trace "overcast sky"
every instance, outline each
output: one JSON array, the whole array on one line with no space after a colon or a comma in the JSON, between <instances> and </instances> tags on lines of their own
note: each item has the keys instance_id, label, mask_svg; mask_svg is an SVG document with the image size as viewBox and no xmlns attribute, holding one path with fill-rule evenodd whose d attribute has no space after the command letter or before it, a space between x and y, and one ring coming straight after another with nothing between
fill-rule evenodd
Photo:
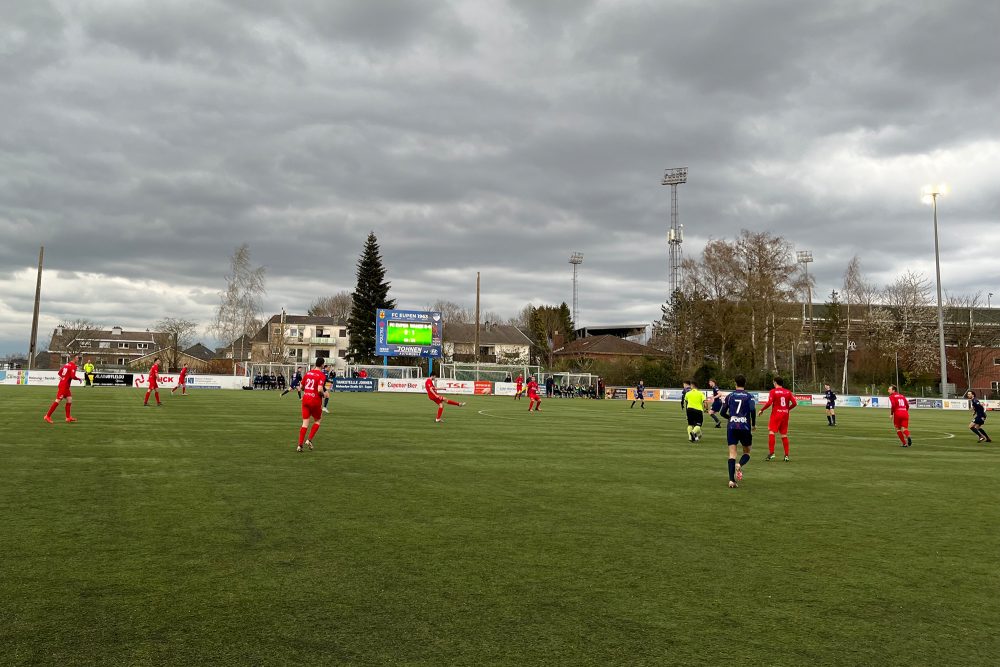
<instances>
[{"instance_id":1,"label":"overcast sky","mask_svg":"<svg viewBox=\"0 0 1000 667\"><path fill-rule=\"evenodd\" d=\"M302 313L316 297L354 288L356 263L368 231L375 230L399 307L421 307L441 298L472 306L477 271L482 272L483 308L511 316L527 303L572 302L570 253L585 253L579 281L580 325L652 321L666 297L669 188L659 185L665 168L688 166L690 180L678 189L685 255L696 255L709 237L733 238L742 228L771 231L814 253L817 301L839 286L844 267L856 252L870 277L884 284L908 268L934 276L931 209L918 201L922 184L945 180L953 192L939 203L943 286L952 293L1000 292L1000 39L1000 2L887 2L543 0L416 2L408 0L198 0L190 2L3 0L0 39L0 354L27 351L38 247L46 251L39 347L59 321L86 317L106 326L147 327L166 315L210 323L233 249L244 241L267 272L266 312Z\"/></svg>"}]
</instances>

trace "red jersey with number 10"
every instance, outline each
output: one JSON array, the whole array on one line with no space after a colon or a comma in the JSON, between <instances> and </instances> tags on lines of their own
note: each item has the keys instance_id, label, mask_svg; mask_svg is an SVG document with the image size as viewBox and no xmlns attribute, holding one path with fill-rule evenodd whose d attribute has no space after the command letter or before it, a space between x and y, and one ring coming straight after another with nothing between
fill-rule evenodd
<instances>
[{"instance_id":1,"label":"red jersey with number 10","mask_svg":"<svg viewBox=\"0 0 1000 667\"><path fill-rule=\"evenodd\" d=\"M890 394L889 398L891 415L895 416L898 414L908 414L909 403L905 396L897 392L897 393Z\"/></svg>"},{"instance_id":2,"label":"red jersey with number 10","mask_svg":"<svg viewBox=\"0 0 1000 667\"><path fill-rule=\"evenodd\" d=\"M302 401L306 403L317 403L321 402L327 378L326 374L321 368L313 368L307 372L302 381L302 385L303 396Z\"/></svg>"},{"instance_id":3,"label":"red jersey with number 10","mask_svg":"<svg viewBox=\"0 0 1000 667\"><path fill-rule=\"evenodd\" d=\"M761 408L761 412L772 406L772 415L788 414L792 408L796 406L797 402L792 392L786 388L782 387L776 387L769 392L768 399Z\"/></svg>"}]
</instances>

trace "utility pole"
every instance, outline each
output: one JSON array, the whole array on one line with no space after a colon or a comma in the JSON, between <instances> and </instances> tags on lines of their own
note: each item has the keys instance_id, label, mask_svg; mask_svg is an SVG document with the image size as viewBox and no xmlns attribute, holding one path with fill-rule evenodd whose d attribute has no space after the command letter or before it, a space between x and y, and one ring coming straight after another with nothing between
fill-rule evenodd
<instances>
[{"instance_id":1,"label":"utility pole","mask_svg":"<svg viewBox=\"0 0 1000 667\"><path fill-rule=\"evenodd\" d=\"M477 272L476 289L475 322L475 339L474 343L475 349L475 360L478 365L480 359L480 290L481 286L480 277L480 272Z\"/></svg>"},{"instance_id":2,"label":"utility pole","mask_svg":"<svg viewBox=\"0 0 1000 667\"><path fill-rule=\"evenodd\" d=\"M811 285L808 268L808 264L813 262L813 256L811 251L797 251L797 262L802 264L805 274L808 298L808 306L810 358L813 388L815 391L817 382L817 365L814 331L814 325L811 294Z\"/></svg>"}]
</instances>

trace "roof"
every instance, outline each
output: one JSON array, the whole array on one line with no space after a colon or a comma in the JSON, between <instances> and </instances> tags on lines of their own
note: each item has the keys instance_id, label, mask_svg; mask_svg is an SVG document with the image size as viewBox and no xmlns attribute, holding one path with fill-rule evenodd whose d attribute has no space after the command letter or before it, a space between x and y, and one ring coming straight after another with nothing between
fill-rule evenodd
<instances>
[{"instance_id":1,"label":"roof","mask_svg":"<svg viewBox=\"0 0 1000 667\"><path fill-rule=\"evenodd\" d=\"M480 325L479 340L480 344L493 345L507 345L530 346L532 341L518 327L511 325L490 324L490 325ZM453 343L475 343L476 324L463 323L445 323L443 333L443 341Z\"/></svg>"},{"instance_id":2,"label":"roof","mask_svg":"<svg viewBox=\"0 0 1000 667\"><path fill-rule=\"evenodd\" d=\"M215 353L210 349L201 343L199 342L183 351L183 353L192 357L205 361L209 361L214 357Z\"/></svg>"},{"instance_id":3,"label":"roof","mask_svg":"<svg viewBox=\"0 0 1000 667\"><path fill-rule=\"evenodd\" d=\"M67 350L69 345L75 340L127 342L142 342L156 344L158 339L162 340L166 334L147 330L143 331L126 331L118 329L119 333L113 333L113 330L80 330L61 327L57 327L53 332L49 347L49 351L62 351Z\"/></svg>"},{"instance_id":4,"label":"roof","mask_svg":"<svg viewBox=\"0 0 1000 667\"><path fill-rule=\"evenodd\" d=\"M645 334L649 325L641 322L640 324L617 324L581 327L576 329L575 333L578 338L604 335L609 334L620 337L639 336Z\"/></svg>"},{"instance_id":5,"label":"roof","mask_svg":"<svg viewBox=\"0 0 1000 667\"><path fill-rule=\"evenodd\" d=\"M236 359L242 361L250 358L252 346L250 337L245 335L234 340L231 344L217 349L213 355L213 359ZM243 357L238 359L237 354L242 351Z\"/></svg>"},{"instance_id":6,"label":"roof","mask_svg":"<svg viewBox=\"0 0 1000 667\"><path fill-rule=\"evenodd\" d=\"M647 357L667 357L665 353L655 348L637 343L611 335L603 335L577 339L552 352L555 356L574 355L638 356Z\"/></svg>"},{"instance_id":7,"label":"roof","mask_svg":"<svg viewBox=\"0 0 1000 667\"><path fill-rule=\"evenodd\" d=\"M293 315L284 314L284 321L286 325L309 325L330 326L347 327L347 323L337 318L325 316ZM260 342L268 342L269 339L268 332L272 324L280 324L282 318L282 314L276 314L271 317L252 338L253 341Z\"/></svg>"}]
</instances>

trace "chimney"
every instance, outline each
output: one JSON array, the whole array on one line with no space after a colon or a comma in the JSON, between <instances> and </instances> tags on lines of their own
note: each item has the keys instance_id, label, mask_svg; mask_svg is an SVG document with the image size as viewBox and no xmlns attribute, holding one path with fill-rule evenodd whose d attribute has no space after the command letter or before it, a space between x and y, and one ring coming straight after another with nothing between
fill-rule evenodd
<instances>
[{"instance_id":1,"label":"chimney","mask_svg":"<svg viewBox=\"0 0 1000 667\"><path fill-rule=\"evenodd\" d=\"M111 330L111 335L114 336L121 336L123 331L121 327L119 326L114 326Z\"/></svg>"},{"instance_id":2,"label":"chimney","mask_svg":"<svg viewBox=\"0 0 1000 667\"><path fill-rule=\"evenodd\" d=\"M64 327L60 325L55 328L55 335L62 336L64 332Z\"/></svg>"}]
</instances>

